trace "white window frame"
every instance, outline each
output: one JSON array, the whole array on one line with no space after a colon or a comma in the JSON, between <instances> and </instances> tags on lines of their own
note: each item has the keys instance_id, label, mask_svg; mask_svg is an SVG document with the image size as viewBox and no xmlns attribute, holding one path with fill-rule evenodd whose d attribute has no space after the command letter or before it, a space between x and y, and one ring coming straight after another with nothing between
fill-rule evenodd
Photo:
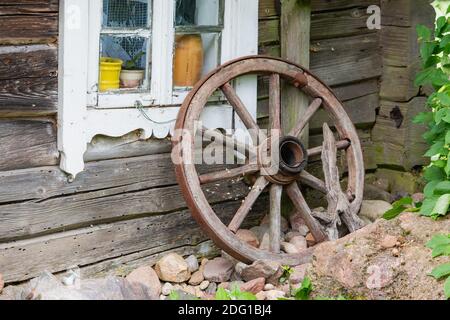
<instances>
[{"instance_id":1,"label":"white window frame","mask_svg":"<svg viewBox=\"0 0 450 320\"><path fill-rule=\"evenodd\" d=\"M94 136L100 134L115 137L120 137L139 128L143 133L142 140L153 137L161 139L169 136L173 129L180 105L188 92L173 90L172 77L172 59L175 35L174 22L174 14L175 8L173 0L153 0L152 37L152 65L150 87L150 92L126 93L97 93L98 81L102 0L60 0L59 94L58 125L58 145L61 155L60 168L74 177L85 169L83 157L88 145ZM223 21L224 25L221 38L221 63L242 56L257 54L258 40L258 0L225 0ZM202 115L206 126L227 128L243 126L238 117L234 117L231 107L211 106ZM247 76L235 82L235 88L252 115L256 118L257 92L256 76ZM146 117L134 107L137 100L145 109Z\"/></svg>"}]
</instances>

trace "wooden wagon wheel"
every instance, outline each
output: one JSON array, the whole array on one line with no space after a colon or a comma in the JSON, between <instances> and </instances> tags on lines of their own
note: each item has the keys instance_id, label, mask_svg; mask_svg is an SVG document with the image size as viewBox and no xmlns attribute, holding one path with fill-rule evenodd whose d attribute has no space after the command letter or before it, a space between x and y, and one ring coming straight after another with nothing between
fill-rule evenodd
<instances>
[{"instance_id":1,"label":"wooden wagon wheel","mask_svg":"<svg viewBox=\"0 0 450 320\"><path fill-rule=\"evenodd\" d=\"M307 70L298 65L275 58L259 56L251 56L238 59L221 66L212 72L195 86L182 105L176 125L176 132L173 139L177 178L188 205L194 217L210 238L221 248L236 259L245 262L267 259L290 265L302 264L310 259L312 248L296 255L281 253L280 246L281 195L284 190L302 217L317 242L321 242L337 238L337 224L344 223L351 233L364 225L357 215L363 199L364 167L361 145L355 128L340 102L327 86ZM278 173L270 175L260 162L248 164L229 170L200 175L192 160L194 156L194 144L191 138L198 133L195 124L212 94L220 90L248 129L259 130L257 125L234 90L230 82L239 77L248 74L268 75L270 79L270 125L272 129L281 129L281 112L280 83L281 79L298 88L311 98L312 102L301 119L287 136L279 138L275 143L273 137L261 142L256 150L257 154L267 150L268 146L279 145L281 154L278 163L270 163L280 168ZM255 175L255 183L230 223L226 225L215 213L202 190L202 185L243 176L249 174ZM251 246L240 240L235 234L264 190L270 190L270 251L265 251ZM322 147L306 150L298 138L312 117L322 106L327 111L333 120L339 139L336 139L328 124L323 124L324 141ZM305 200L298 183L304 184L325 194L329 205L327 213L313 213ZM349 173L347 190L342 192L337 165L337 150L345 150ZM308 156L322 156L325 181L318 179L304 169ZM234 138L222 135L224 141Z\"/></svg>"}]
</instances>

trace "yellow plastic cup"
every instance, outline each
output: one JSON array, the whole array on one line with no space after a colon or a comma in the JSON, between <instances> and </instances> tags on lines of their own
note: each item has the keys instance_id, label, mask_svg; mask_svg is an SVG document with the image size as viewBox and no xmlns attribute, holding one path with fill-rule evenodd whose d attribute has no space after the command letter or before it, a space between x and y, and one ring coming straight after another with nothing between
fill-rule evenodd
<instances>
[{"instance_id":1,"label":"yellow plastic cup","mask_svg":"<svg viewBox=\"0 0 450 320\"><path fill-rule=\"evenodd\" d=\"M106 57L101 57L100 60L99 86L99 91L102 92L106 91L111 90L119 89L120 85L120 75L122 67L123 61L119 59L112 58Z\"/></svg>"}]
</instances>

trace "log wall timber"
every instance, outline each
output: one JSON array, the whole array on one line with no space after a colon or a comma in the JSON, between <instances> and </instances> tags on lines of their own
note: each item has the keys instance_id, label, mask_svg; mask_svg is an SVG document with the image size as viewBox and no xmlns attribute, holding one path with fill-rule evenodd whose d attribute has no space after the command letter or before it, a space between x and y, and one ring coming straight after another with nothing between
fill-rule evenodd
<instances>
[{"instance_id":1,"label":"log wall timber","mask_svg":"<svg viewBox=\"0 0 450 320\"><path fill-rule=\"evenodd\" d=\"M383 70L380 93L381 105L375 126L372 132L373 144L373 156L379 167L389 167L407 171L426 164L426 159L422 157L427 147L421 136L426 129L422 126L413 124L412 120L416 115L424 110L426 99L420 96L420 89L414 86L414 78L421 67L416 29L417 24L424 24L432 27L434 20L434 11L428 0L382 0L382 19L381 42L382 48Z\"/></svg>"}]
</instances>

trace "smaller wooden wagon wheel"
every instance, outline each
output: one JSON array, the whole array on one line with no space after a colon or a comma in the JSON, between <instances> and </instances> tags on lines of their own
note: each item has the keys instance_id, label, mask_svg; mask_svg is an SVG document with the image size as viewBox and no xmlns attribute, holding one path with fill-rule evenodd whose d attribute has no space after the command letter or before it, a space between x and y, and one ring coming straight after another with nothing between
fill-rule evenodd
<instances>
[{"instance_id":1,"label":"smaller wooden wagon wheel","mask_svg":"<svg viewBox=\"0 0 450 320\"><path fill-rule=\"evenodd\" d=\"M312 252L311 248L299 254L286 254L280 250L281 199L283 191L288 195L296 209L300 214L317 242L321 242L338 238L337 225L343 223L351 233L362 227L363 223L358 217L363 198L364 174L364 166L361 145L355 128L339 100L325 84L307 70L298 65L279 59L260 56L251 56L238 59L221 66L212 72L195 86L182 105L176 125L176 132L173 139L177 178L188 205L194 217L210 238L223 250L237 259L247 263L258 260L271 260L290 265L298 265L307 262ZM257 159L272 146L279 147L279 156L276 161L271 157L270 167L260 161L246 164L236 168L200 175L193 161L195 152L193 138L203 128L197 128L196 124L211 95L220 90L248 129L259 130L258 126L233 88L231 82L238 77L250 74L268 76L270 80L270 96L269 109L271 130L281 130L281 80L303 91L311 100L310 105L300 120L287 136L270 137L260 142L255 150ZM230 221L225 222L220 219L208 201L202 186L220 181L233 179L252 174L255 182L242 204ZM258 199L265 190L270 192L270 232L270 250L266 251L253 247L239 239L236 234ZM333 126L339 138L337 139L327 123L323 125L323 146L307 150L298 138L313 116L320 108L324 108L334 122ZM305 199L299 184L303 184L326 195L328 206L327 213L313 213ZM345 191L341 188L337 164L337 150L345 150L348 169L348 185ZM322 155L325 182L307 172L308 157ZM226 142L233 138L217 133ZM280 169L271 173L268 168ZM245 151L252 152L247 145Z\"/></svg>"}]
</instances>

